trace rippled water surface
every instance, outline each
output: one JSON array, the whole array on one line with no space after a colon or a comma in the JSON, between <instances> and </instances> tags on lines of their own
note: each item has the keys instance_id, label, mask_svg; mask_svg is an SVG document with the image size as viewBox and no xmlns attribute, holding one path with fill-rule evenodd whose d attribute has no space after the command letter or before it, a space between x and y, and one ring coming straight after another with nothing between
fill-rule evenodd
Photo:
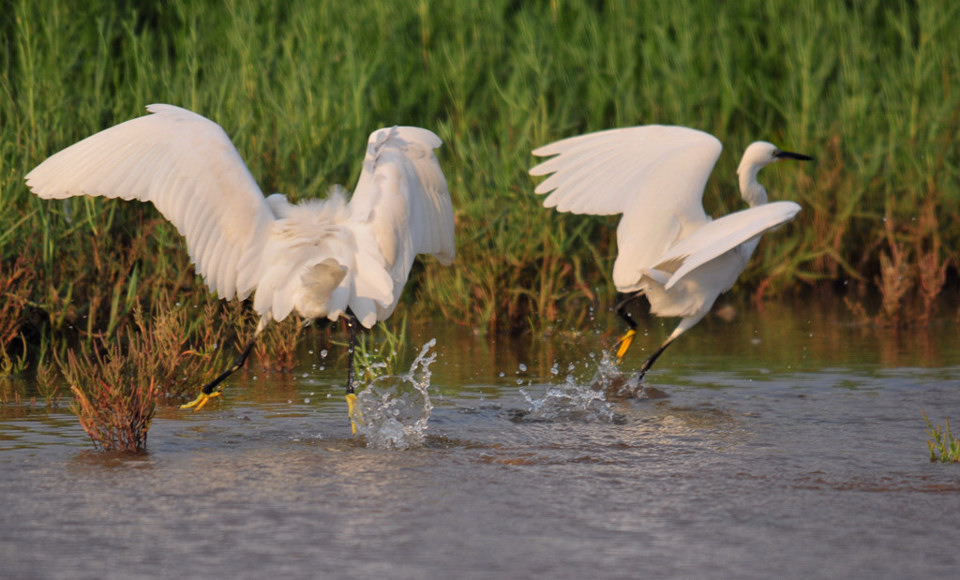
<instances>
[{"instance_id":1,"label":"rippled water surface","mask_svg":"<svg viewBox=\"0 0 960 580\"><path fill-rule=\"evenodd\" d=\"M761 312L747 306L731 323L710 317L670 348L647 378L643 398L599 397L588 387L605 367L601 346L609 348L616 336L594 332L493 340L438 323L410 330L414 351L436 338L426 383L431 407L422 440L406 449L370 448L366 437L352 437L342 394L343 366L331 359L323 372L315 369L306 346L301 366L288 374L251 372L231 380L226 395L197 414L162 408L150 431L146 456L130 457L96 453L69 411L23 402L0 407L0 577L47 578L227 577L234 578L494 578L787 577L956 578L960 568L956 541L960 519L960 465L930 463L922 409L936 423L960 416L960 343L955 320L927 331L873 331L843 323L845 314L769 304ZM669 328L651 320L651 333L623 363L633 370Z\"/></svg>"}]
</instances>

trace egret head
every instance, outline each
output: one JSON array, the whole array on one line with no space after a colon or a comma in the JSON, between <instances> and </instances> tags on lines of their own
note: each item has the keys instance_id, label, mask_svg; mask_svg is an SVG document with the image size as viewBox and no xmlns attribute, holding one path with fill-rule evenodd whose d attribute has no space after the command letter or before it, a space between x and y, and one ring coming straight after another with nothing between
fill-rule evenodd
<instances>
[{"instance_id":1,"label":"egret head","mask_svg":"<svg viewBox=\"0 0 960 580\"><path fill-rule=\"evenodd\" d=\"M781 150L769 142L758 141L750 144L745 151L737 171L739 178L742 197L752 206L767 202L766 190L757 181L756 177L759 170L769 164L783 159L812 160L810 156Z\"/></svg>"},{"instance_id":2,"label":"egret head","mask_svg":"<svg viewBox=\"0 0 960 580\"><path fill-rule=\"evenodd\" d=\"M758 141L749 145L745 151L737 172L740 175L751 172L755 173L765 166L773 162L783 159L811 160L811 157L801 154L781 150L771 143L762 141Z\"/></svg>"}]
</instances>

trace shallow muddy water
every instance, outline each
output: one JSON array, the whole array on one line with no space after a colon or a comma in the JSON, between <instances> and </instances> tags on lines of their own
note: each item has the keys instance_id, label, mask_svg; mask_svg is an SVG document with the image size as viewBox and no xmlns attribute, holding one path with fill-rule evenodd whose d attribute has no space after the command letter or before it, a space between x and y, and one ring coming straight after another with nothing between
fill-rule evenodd
<instances>
[{"instance_id":1,"label":"shallow muddy water","mask_svg":"<svg viewBox=\"0 0 960 580\"><path fill-rule=\"evenodd\" d=\"M230 577L235 578L497 578L786 577L955 578L960 570L956 540L960 510L960 465L930 463L922 409L935 424L960 415L960 346L956 320L926 331L867 331L844 323L845 313L769 303L761 312L746 306L731 323L711 316L671 347L645 381L651 398L600 400L586 387L602 364L601 344L610 347L615 334L563 333L546 338L490 339L437 323L410 331L415 347L437 340L425 382L432 407L422 440L404 450L368 448L365 438L351 436L342 394L343 367L332 359L319 372L306 349L302 366L288 374L251 372L231 380L225 396L197 414L162 408L150 431L146 456L126 457L95 452L70 411L23 403L0 406L0 578ZM626 358L624 369L634 369L669 328L650 320L651 334Z\"/></svg>"}]
</instances>

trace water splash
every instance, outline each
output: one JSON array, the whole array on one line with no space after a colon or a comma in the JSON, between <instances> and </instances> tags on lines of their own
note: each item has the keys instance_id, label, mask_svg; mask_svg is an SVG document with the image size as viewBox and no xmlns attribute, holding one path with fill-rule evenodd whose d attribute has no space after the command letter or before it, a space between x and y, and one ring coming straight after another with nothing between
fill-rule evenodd
<instances>
[{"instance_id":1,"label":"water splash","mask_svg":"<svg viewBox=\"0 0 960 580\"><path fill-rule=\"evenodd\" d=\"M429 367L436 359L436 353L432 351L437 339L432 339L425 344L406 375L384 375L375 379L356 396L364 420L357 423L357 433L364 436L368 447L382 449L407 449L421 446L424 442L427 425L433 406L428 393L431 374Z\"/></svg>"},{"instance_id":2,"label":"water splash","mask_svg":"<svg viewBox=\"0 0 960 580\"><path fill-rule=\"evenodd\" d=\"M524 421L550 421L563 420L614 422L617 416L606 399L604 388L597 388L597 377L603 377L611 372L608 367L612 366L617 373L615 364L604 356L597 367L597 373L594 379L584 384L571 374L567 375L564 384L549 387L542 398L535 398L523 389L519 389L530 408L521 416Z\"/></svg>"},{"instance_id":3,"label":"water splash","mask_svg":"<svg viewBox=\"0 0 960 580\"><path fill-rule=\"evenodd\" d=\"M578 384L569 381L561 385L549 387L542 398L535 398L524 389L519 389L530 408L517 417L524 421L543 421L548 422L562 420L568 420L588 422L600 421L605 422L614 422L616 415L606 400L602 391L595 391L588 386Z\"/></svg>"},{"instance_id":4,"label":"water splash","mask_svg":"<svg viewBox=\"0 0 960 580\"><path fill-rule=\"evenodd\" d=\"M563 384L549 387L542 398L536 398L523 389L519 389L530 408L517 414L517 419L525 421L546 421L569 420L589 422L595 421L620 423L625 420L623 416L613 410L611 403L633 398L637 399L658 398L666 395L661 392L645 385L635 374L623 374L613 356L603 350L593 375L589 380L583 381L573 375L574 364L568 366L568 373ZM559 374L559 367L555 363L551 369L551 374L555 375ZM590 357L591 361L596 360L596 355L591 353Z\"/></svg>"},{"instance_id":5,"label":"water splash","mask_svg":"<svg viewBox=\"0 0 960 580\"><path fill-rule=\"evenodd\" d=\"M641 380L634 374L624 375L612 354L602 350L601 359L597 365L595 373L589 383L591 388L604 393L608 400L621 400L629 398L643 398L644 387Z\"/></svg>"}]
</instances>

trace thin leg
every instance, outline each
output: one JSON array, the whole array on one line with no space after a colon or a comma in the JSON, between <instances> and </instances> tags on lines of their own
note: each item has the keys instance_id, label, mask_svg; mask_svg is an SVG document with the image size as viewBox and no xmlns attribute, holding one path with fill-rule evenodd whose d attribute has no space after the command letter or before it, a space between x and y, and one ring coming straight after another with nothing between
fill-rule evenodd
<instances>
[{"instance_id":1,"label":"thin leg","mask_svg":"<svg viewBox=\"0 0 960 580\"><path fill-rule=\"evenodd\" d=\"M683 318L680 323L669 336L653 354L643 364L638 374L638 379L642 379L660 356L666 349L671 344L679 337L696 324L703 318L703 314Z\"/></svg>"},{"instance_id":2,"label":"thin leg","mask_svg":"<svg viewBox=\"0 0 960 580\"><path fill-rule=\"evenodd\" d=\"M616 306L616 312L620 318L626 322L630 328L635 330L637 327L637 323L632 318L626 309L628 305L643 295L643 291L636 291L625 296Z\"/></svg>"},{"instance_id":3,"label":"thin leg","mask_svg":"<svg viewBox=\"0 0 960 580\"><path fill-rule=\"evenodd\" d=\"M213 391L223 380L242 367L256 343L256 338L253 338L248 344L230 367L201 389L204 394L210 395Z\"/></svg>"},{"instance_id":4,"label":"thin leg","mask_svg":"<svg viewBox=\"0 0 960 580\"><path fill-rule=\"evenodd\" d=\"M672 339L666 341L644 362L639 371L637 376L638 380L642 380L646 374L660 356L673 341Z\"/></svg>"},{"instance_id":5,"label":"thin leg","mask_svg":"<svg viewBox=\"0 0 960 580\"><path fill-rule=\"evenodd\" d=\"M626 310L627 306L642 295L641 290L628 295L619 302L616 307L616 311L619 317L627 323L630 328L617 342L618 347L617 356L617 364L619 364L629 349L637 332L637 324Z\"/></svg>"},{"instance_id":6,"label":"thin leg","mask_svg":"<svg viewBox=\"0 0 960 580\"><path fill-rule=\"evenodd\" d=\"M345 397L348 404L348 415L350 419L352 432L355 436L357 430L355 425L364 423L362 412L359 407L354 385L353 374L353 364L357 331L356 328L357 321L353 316L348 314L346 321L349 335L348 350L347 373L346 393Z\"/></svg>"},{"instance_id":7,"label":"thin leg","mask_svg":"<svg viewBox=\"0 0 960 580\"><path fill-rule=\"evenodd\" d=\"M348 346L347 353L348 357L347 368L346 393L347 395L355 393L353 377L353 363L355 350L356 336L356 321L352 316L348 316L346 321L348 332Z\"/></svg>"},{"instance_id":8,"label":"thin leg","mask_svg":"<svg viewBox=\"0 0 960 580\"><path fill-rule=\"evenodd\" d=\"M243 366L254 346L257 338L266 325L266 318L261 318L253 337L233 363L227 369L206 385L202 387L201 392L196 399L189 403L180 406L180 409L194 408L195 412L200 410L209 400L222 394L222 388L217 388L225 379Z\"/></svg>"}]
</instances>

